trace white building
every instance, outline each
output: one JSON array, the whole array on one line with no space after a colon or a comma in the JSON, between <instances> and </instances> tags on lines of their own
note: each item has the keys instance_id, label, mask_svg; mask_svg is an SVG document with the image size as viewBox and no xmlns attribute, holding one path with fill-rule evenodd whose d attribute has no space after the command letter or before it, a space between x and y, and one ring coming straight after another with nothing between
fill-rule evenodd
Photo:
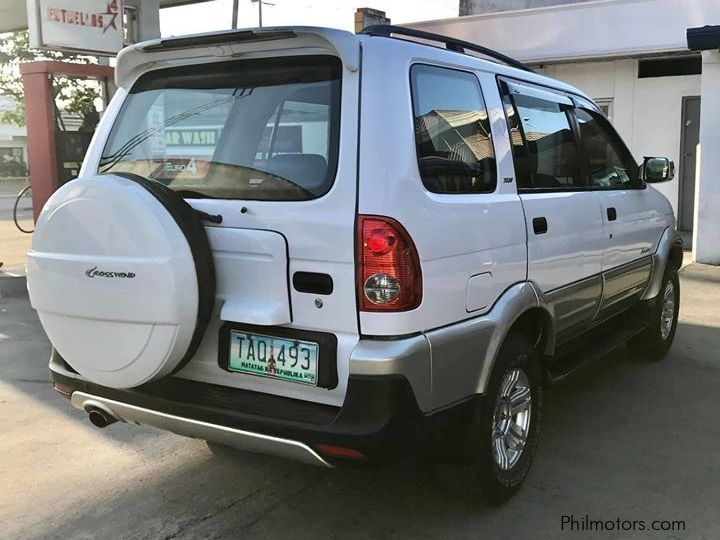
<instances>
[{"instance_id":1,"label":"white building","mask_svg":"<svg viewBox=\"0 0 720 540\"><path fill-rule=\"evenodd\" d=\"M457 18L415 23L411 27L447 35L488 46L525 62L540 72L575 85L597 100L606 111L638 160L651 155L671 157L677 165L676 180L657 186L670 200L676 212L680 230L694 231L695 255L697 261L720 264L720 183L717 172L720 168L720 55L718 51L690 52L685 31L691 28L720 24L720 0L624 0L576 1L568 4L568 0L461 0L461 13L485 13ZM497 12L501 7L520 8L513 11ZM554 4L562 5L524 9L529 6Z\"/></svg>"},{"instance_id":2,"label":"white building","mask_svg":"<svg viewBox=\"0 0 720 540\"><path fill-rule=\"evenodd\" d=\"M12 161L27 165L27 158L26 131L25 127L19 127L12 124L0 123L0 176L3 176L5 171L10 172L14 172L15 167L11 168L3 167L3 162ZM13 110L16 104L10 99L0 95L0 111Z\"/></svg>"}]
</instances>

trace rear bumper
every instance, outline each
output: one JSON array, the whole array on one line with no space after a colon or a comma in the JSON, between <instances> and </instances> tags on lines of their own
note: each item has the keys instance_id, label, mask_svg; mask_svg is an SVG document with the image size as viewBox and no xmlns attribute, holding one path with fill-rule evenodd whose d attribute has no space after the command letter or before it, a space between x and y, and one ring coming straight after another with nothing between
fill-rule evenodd
<instances>
[{"instance_id":1,"label":"rear bumper","mask_svg":"<svg viewBox=\"0 0 720 540\"><path fill-rule=\"evenodd\" d=\"M238 447L251 451L267 453L315 465L330 467L331 465L311 448L297 441L264 435L170 414L109 399L79 391L71 393L71 404L81 410L101 409L119 421L151 425L190 437L213 441L230 446Z\"/></svg>"},{"instance_id":2,"label":"rear bumper","mask_svg":"<svg viewBox=\"0 0 720 540\"><path fill-rule=\"evenodd\" d=\"M347 463L348 459L323 452L322 445L349 448L363 455L352 460L382 463L441 461L459 461L465 458L462 454L464 430L481 397L473 396L440 411L429 414L422 412L407 377L395 374L351 374L343 406L336 407L170 377L133 389L112 389L88 382L69 370L61 358L54 353L50 363L54 384L68 394L73 405L81 409L99 407L122 421L151 425L186 436L209 440L250 451L275 455L323 466Z\"/></svg>"}]
</instances>

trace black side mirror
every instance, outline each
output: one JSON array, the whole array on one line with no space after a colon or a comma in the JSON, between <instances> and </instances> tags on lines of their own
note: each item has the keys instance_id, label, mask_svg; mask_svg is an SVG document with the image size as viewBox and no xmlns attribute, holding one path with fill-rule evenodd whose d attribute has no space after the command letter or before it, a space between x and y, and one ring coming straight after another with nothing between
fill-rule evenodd
<instances>
[{"instance_id":1,"label":"black side mirror","mask_svg":"<svg viewBox=\"0 0 720 540\"><path fill-rule=\"evenodd\" d=\"M645 157L640 171L642 180L647 183L657 183L669 181L673 179L675 174L675 166L673 160L665 157Z\"/></svg>"}]
</instances>

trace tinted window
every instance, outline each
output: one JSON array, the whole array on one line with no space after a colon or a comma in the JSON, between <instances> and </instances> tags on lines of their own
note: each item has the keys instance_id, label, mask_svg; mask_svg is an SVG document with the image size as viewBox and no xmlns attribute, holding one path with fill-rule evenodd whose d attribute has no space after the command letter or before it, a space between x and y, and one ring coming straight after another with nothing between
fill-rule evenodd
<instances>
[{"instance_id":1,"label":"tinted window","mask_svg":"<svg viewBox=\"0 0 720 540\"><path fill-rule=\"evenodd\" d=\"M516 109L510 110L508 118L512 137L521 136L525 152L525 168L530 188L566 188L583 187L579 166L577 147L568 116L559 103L522 95L513 95ZM510 118L515 112L519 117ZM516 129L513 134L513 123ZM513 140L514 145L520 142Z\"/></svg>"},{"instance_id":2,"label":"tinted window","mask_svg":"<svg viewBox=\"0 0 720 540\"><path fill-rule=\"evenodd\" d=\"M412 67L411 75L415 124L415 135L419 170L423 183L428 190L437 193L478 193L494 191L496 183L496 167L488 116L478 79L473 74L442 68L420 65Z\"/></svg>"},{"instance_id":3,"label":"tinted window","mask_svg":"<svg viewBox=\"0 0 720 540\"><path fill-rule=\"evenodd\" d=\"M518 188L524 189L532 187L526 150L522 131L516 111L509 95L504 94L502 98L509 131L515 170L517 184Z\"/></svg>"},{"instance_id":4,"label":"tinted window","mask_svg":"<svg viewBox=\"0 0 720 540\"><path fill-rule=\"evenodd\" d=\"M605 188L622 187L630 187L637 184L637 166L627 152L622 150L618 143L611 137L607 127L599 116L578 108L576 114L581 135L581 143L589 165L590 183L593 187Z\"/></svg>"},{"instance_id":5,"label":"tinted window","mask_svg":"<svg viewBox=\"0 0 720 540\"><path fill-rule=\"evenodd\" d=\"M114 124L101 158L99 172L131 172L160 181L171 188L194 196L270 200L303 200L315 198L328 191L334 180L339 133L340 63L335 57L296 57L214 63L153 71L141 77L131 90Z\"/></svg>"}]
</instances>

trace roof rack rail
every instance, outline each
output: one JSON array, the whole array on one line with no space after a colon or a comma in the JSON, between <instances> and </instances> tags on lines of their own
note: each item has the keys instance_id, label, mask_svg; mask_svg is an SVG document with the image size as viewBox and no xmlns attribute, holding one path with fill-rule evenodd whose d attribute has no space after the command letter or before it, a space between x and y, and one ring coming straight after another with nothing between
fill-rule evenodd
<instances>
[{"instance_id":1,"label":"roof rack rail","mask_svg":"<svg viewBox=\"0 0 720 540\"><path fill-rule=\"evenodd\" d=\"M469 42L438 34L395 25L371 25L362 30L361 34L376 36L389 37L396 35L407 36L435 42L443 43L447 50L466 54L466 50L477 52L501 62L509 66L524 70L530 72L535 72L530 67L515 59L489 48Z\"/></svg>"}]
</instances>

